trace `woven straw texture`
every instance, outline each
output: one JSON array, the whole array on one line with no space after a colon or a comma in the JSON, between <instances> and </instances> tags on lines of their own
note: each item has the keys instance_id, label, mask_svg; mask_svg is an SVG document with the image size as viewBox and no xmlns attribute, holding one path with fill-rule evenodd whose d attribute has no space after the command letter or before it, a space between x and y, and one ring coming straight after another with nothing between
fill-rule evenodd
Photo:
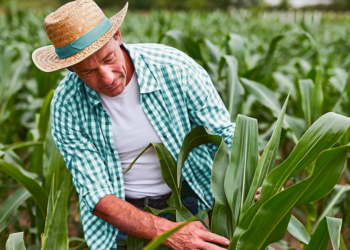
<instances>
[{"instance_id":1,"label":"woven straw texture","mask_svg":"<svg viewBox=\"0 0 350 250\"><path fill-rule=\"evenodd\" d=\"M67 3L46 17L44 23L49 38L53 45L43 47L35 50L32 55L32 58L36 66L41 70L47 72L53 72L73 65L83 60L104 46L113 36L117 31L123 21L127 11L128 2L120 12L110 18L112 25L107 32L88 47L69 57L62 59L59 58L55 51L55 47L62 47L76 40L86 33L93 29L105 16L101 10L93 0L78 0L76 1Z\"/></svg>"}]
</instances>

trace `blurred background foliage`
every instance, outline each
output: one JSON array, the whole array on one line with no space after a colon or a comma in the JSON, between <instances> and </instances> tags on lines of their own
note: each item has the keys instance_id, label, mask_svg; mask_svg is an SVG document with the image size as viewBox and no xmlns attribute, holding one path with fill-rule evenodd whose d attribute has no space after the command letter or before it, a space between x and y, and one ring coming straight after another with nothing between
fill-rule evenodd
<instances>
[{"instance_id":1,"label":"blurred background foliage","mask_svg":"<svg viewBox=\"0 0 350 250\"><path fill-rule=\"evenodd\" d=\"M294 146L300 134L304 133L310 124L322 114L331 111L350 116L350 81L348 75L350 68L350 14L345 11L350 9L350 0L334 0L328 5L305 6L301 9L295 10L291 1L279 1L277 5L271 6L261 0L186 0L182 1L158 0L130 0L130 9L121 28L123 41L127 43L149 42L166 44L182 50L191 56L208 71L217 89L224 101L228 105L227 89L230 82L241 84L238 77L254 81L266 87L273 103L283 103L291 83L293 87L286 114L294 118L295 130L285 127L282 134L279 158L282 162ZM14 1L0 0L0 158L21 169L35 173L36 180L44 185L47 191L50 186L48 170L57 156L57 152L48 128L48 117L40 120L45 115L44 100L57 86L60 80L67 74L66 70L50 73L41 72L32 64L31 55L35 48L51 44L44 29L43 21L46 15L65 2L57 0L20 0ZM24 232L27 245L34 246L27 249L40 249L40 221L37 221L37 208L35 200L31 197L19 204L11 215L5 218L0 213L0 250L4 246L10 232ZM338 186L331 194L319 203L296 209L295 213L306 225L309 232L313 230L313 223L319 221L319 215L334 214L343 218L343 232L345 240L349 241L350 217L350 196L347 188ZM234 108L236 112L259 119L260 149L264 148L271 133L275 117L274 108L255 95L248 86L247 81L242 80L244 90L239 96L242 101L240 105ZM72 191L71 196L69 219L69 235L83 238L76 194ZM14 179L0 171L0 206L21 187ZM308 98L305 89L312 90L320 86L323 98L315 113L310 116L305 109ZM114 15L127 1L118 1L97 0L108 17ZM40 145L17 148L9 146L22 141L38 142ZM350 181L349 166L340 182L345 187ZM307 171L297 176L294 182L300 181L308 175Z\"/></svg>"}]
</instances>

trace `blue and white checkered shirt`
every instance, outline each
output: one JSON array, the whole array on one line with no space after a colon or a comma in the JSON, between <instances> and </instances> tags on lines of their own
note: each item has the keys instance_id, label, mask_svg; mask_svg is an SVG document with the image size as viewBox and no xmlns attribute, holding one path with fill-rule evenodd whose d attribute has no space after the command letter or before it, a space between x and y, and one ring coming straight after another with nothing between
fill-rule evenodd
<instances>
[{"instance_id":1,"label":"blue and white checkered shirt","mask_svg":"<svg viewBox=\"0 0 350 250\"><path fill-rule=\"evenodd\" d=\"M75 73L69 73L61 82L55 92L51 105L51 117L52 134L55 142L65 161L67 167L71 172L74 184L79 196L81 216L86 242L91 250L112 249L117 249L116 238L118 229L93 214L93 210L100 199L109 194L125 199L122 167L118 154L114 145L111 120L110 116L104 109L97 93L89 88ZM165 146L176 160L185 136L192 129L202 124L212 133L222 136L227 145L232 145L235 124L230 121L230 116L222 101L205 70L192 59L182 52L173 48L157 44L139 44L129 45L123 44L129 53L134 65L139 86L140 103L146 115ZM216 147L202 145L191 152L183 167L182 176L201 200L201 204L210 208L214 200L210 185L212 160Z\"/></svg>"}]
</instances>

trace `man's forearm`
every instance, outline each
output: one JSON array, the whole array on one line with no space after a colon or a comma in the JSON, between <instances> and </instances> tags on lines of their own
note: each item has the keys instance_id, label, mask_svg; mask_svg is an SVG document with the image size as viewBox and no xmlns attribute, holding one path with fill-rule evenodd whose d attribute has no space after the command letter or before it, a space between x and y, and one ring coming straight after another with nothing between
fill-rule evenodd
<instances>
[{"instance_id":1,"label":"man's forearm","mask_svg":"<svg viewBox=\"0 0 350 250\"><path fill-rule=\"evenodd\" d=\"M151 239L177 225L177 224L163 218L158 217L154 215L143 211L135 207L127 202L120 199L113 195L107 195L100 200L97 204L94 210L94 214L112 225L128 234L147 239Z\"/></svg>"}]
</instances>

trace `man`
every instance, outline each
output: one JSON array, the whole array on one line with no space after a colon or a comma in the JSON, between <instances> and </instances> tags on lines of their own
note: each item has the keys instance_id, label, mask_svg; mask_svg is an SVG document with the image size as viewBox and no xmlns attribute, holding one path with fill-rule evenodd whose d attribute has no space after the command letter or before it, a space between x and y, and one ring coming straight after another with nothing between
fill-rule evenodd
<instances>
[{"instance_id":1,"label":"man","mask_svg":"<svg viewBox=\"0 0 350 250\"><path fill-rule=\"evenodd\" d=\"M193 128L202 125L215 134L221 135L228 145L232 145L234 126L230 121L230 117L205 70L182 52L164 45L146 44L129 45L123 44L119 29L126 13L127 5L117 14L108 20L97 5L92 0L78 0L67 4L45 18L45 28L53 46L47 46L34 51L33 60L40 69L47 72L68 68L73 71L66 76L56 90L51 104L52 134L56 144L63 156L67 167L71 172L76 190L79 194L80 209L86 242L90 249L117 249L116 239L119 229L129 234L148 239L152 239L158 235L174 227L178 224L142 211L132 205L141 201L150 200L159 206L169 195L170 190L162 179L158 161L154 150L150 149L138 160L139 164L123 176L123 171L149 142L162 142L176 160L185 135ZM212 159L215 149L204 145L193 150L184 165L182 174L185 183L199 199L202 208L210 208L213 202L213 196L210 189L210 180ZM193 222L183 227L164 243L174 249L224 249L214 244L229 245L228 240L205 229L200 222Z\"/></svg>"}]
</instances>

